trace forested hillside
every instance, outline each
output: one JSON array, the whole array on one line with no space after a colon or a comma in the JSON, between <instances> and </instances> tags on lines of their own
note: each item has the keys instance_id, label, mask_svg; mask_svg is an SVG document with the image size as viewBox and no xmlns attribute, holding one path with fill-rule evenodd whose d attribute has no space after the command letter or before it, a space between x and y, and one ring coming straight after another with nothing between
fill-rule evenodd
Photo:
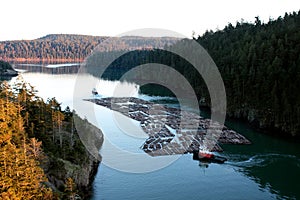
<instances>
[{"instance_id":1,"label":"forested hillside","mask_svg":"<svg viewBox=\"0 0 300 200\"><path fill-rule=\"evenodd\" d=\"M264 24L257 17L255 23L239 22L235 25L229 24L224 29L214 32L208 30L205 34L194 39L202 45L208 52L215 62L222 76L225 85L227 98L227 112L228 116L234 117L247 120L257 127L267 130L270 132L296 136L300 136L300 93L298 92L300 87L300 12L294 12ZM161 63L173 67L187 78L195 90L200 102L204 106L210 106L210 99L205 85L199 73L185 60L167 51L159 50L152 50L150 51L138 51L130 52L114 61L110 67L103 73L105 78L111 78L119 79L124 72L135 66L147 63ZM162 95L165 91L151 85L141 87L142 92L146 92L151 94ZM173 78L157 72L157 76L164 76L161 78ZM186 41L183 40L175 44L175 46ZM104 55L99 54L99 58ZM180 84L175 85L180 88Z\"/></svg>"},{"instance_id":2,"label":"forested hillside","mask_svg":"<svg viewBox=\"0 0 300 200\"><path fill-rule=\"evenodd\" d=\"M55 98L49 99L45 102L35 94L34 88L21 79L12 87L6 82L0 83L0 199L73 199L80 196L84 199L89 193L92 180L99 163L99 161L93 158L82 143L73 122L73 114L68 107L62 112L60 105ZM102 143L101 138L97 141L93 136L93 144L97 143L99 149ZM81 120L77 118L85 127L91 127L87 121ZM90 134L90 129L85 131Z\"/></svg>"},{"instance_id":3,"label":"forested hillside","mask_svg":"<svg viewBox=\"0 0 300 200\"><path fill-rule=\"evenodd\" d=\"M82 35L58 34L53 35L48 35L39 39L31 40L9 41L4 41L0 42L0 59L6 60L23 61L39 61L43 60L48 61L81 61L91 54L95 47L105 40L109 39L109 42L101 46L101 51L117 51L127 49L143 49L162 48L166 45L174 44L179 38L164 37L158 38L160 37L146 37L126 36L121 38L115 37L88 36Z\"/></svg>"},{"instance_id":4,"label":"forested hillside","mask_svg":"<svg viewBox=\"0 0 300 200\"><path fill-rule=\"evenodd\" d=\"M253 123L256 123L259 127L282 131L292 135L300 135L300 93L298 92L300 87L300 12L295 12L278 18L277 20L270 20L267 24L263 24L257 16L254 24L242 22L237 23L234 27L231 23L223 30L215 32L207 32L196 40L207 50L214 60L221 72L226 88L228 107L228 114L235 117L247 119Z\"/></svg>"}]
</instances>

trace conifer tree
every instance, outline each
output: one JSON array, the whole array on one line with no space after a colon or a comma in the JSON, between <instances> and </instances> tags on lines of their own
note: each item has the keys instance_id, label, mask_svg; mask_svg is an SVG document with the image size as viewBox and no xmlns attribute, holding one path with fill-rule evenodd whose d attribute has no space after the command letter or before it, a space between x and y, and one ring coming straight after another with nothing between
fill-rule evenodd
<instances>
[{"instance_id":1,"label":"conifer tree","mask_svg":"<svg viewBox=\"0 0 300 200\"><path fill-rule=\"evenodd\" d=\"M40 199L51 198L52 195L50 190L46 188L43 184L47 180L43 170L39 165L38 158L42 153L42 151L40 147L41 143L32 138L30 143L27 142L27 137L24 130L22 117L20 112L21 110L20 105L9 101L8 102L0 98L0 187L1 199Z\"/></svg>"}]
</instances>

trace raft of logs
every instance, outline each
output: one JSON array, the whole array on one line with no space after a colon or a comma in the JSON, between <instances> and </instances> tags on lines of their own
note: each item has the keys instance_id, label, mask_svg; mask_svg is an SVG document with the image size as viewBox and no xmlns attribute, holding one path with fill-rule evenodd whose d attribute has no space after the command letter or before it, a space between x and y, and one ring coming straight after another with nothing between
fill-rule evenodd
<instances>
[{"instance_id":1,"label":"raft of logs","mask_svg":"<svg viewBox=\"0 0 300 200\"><path fill-rule=\"evenodd\" d=\"M216 123L211 123L211 119L206 119L194 113L186 111L182 111L178 108L169 107L164 105L157 104L137 98L131 97L124 97L120 98L112 97L113 98L86 99L86 100L118 112L128 117L140 122L140 125L144 132L149 136L144 143L140 147L143 151L152 156L156 156L191 153L196 150L196 151L203 146L203 142L207 133L207 130L214 124L219 125ZM240 134L223 126L218 138L218 143L225 144L250 144L250 141ZM217 144L215 144L211 151L222 151L222 148Z\"/></svg>"}]
</instances>

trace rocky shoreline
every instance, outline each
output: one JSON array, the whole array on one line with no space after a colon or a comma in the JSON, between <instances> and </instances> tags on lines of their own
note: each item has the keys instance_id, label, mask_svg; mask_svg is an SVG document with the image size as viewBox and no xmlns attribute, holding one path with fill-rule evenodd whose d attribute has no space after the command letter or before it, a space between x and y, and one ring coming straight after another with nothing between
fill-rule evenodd
<instances>
[{"instance_id":1,"label":"rocky shoreline","mask_svg":"<svg viewBox=\"0 0 300 200\"><path fill-rule=\"evenodd\" d=\"M212 123L210 119L206 119L194 113L180 110L180 109L157 104L137 98L129 97L131 98L112 98L90 99L85 100L118 112L128 117L140 122L140 125L144 132L149 136L141 147L144 151L151 156L157 156L177 154L191 153L203 146L203 142L206 137L209 128L217 127L218 123ZM252 144L249 140L242 135L233 130L231 130L224 126L219 134L218 143L225 144ZM213 151L222 151L222 148L216 143L212 150Z\"/></svg>"},{"instance_id":2,"label":"rocky shoreline","mask_svg":"<svg viewBox=\"0 0 300 200\"><path fill-rule=\"evenodd\" d=\"M92 184L94 180L96 174L101 161L101 156L99 155L99 151L103 143L103 136L102 131L90 123L86 120L80 118L77 114L73 113L73 119L76 124L74 140L81 140L81 150L83 151L80 163L76 163L69 160L64 159L49 155L48 159L42 166L47 176L48 180L47 185L54 191L59 194L63 194L65 186L65 182L67 178L72 178L76 186L78 196L82 199L87 199L90 197L92 190Z\"/></svg>"}]
</instances>

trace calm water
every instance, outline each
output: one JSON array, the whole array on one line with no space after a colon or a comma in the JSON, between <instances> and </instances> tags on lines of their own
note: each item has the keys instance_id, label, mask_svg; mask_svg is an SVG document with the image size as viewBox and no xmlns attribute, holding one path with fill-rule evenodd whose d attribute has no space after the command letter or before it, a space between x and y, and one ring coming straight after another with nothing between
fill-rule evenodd
<instances>
[{"instance_id":1,"label":"calm water","mask_svg":"<svg viewBox=\"0 0 300 200\"><path fill-rule=\"evenodd\" d=\"M93 194L92 199L141 199L145 200L164 199L257 199L300 199L300 147L299 143L276 138L261 134L252 130L245 124L235 121L228 121L227 125L245 136L252 141L253 145L223 145L224 152L220 154L230 159L224 164L210 164L208 168L200 167L199 162L192 159L192 155L188 154L181 156L171 164L161 169L152 172L139 174L119 171L102 163L99 167L93 186ZM103 130L107 140L124 150L141 154L139 147L144 141L143 137L135 138L127 134L130 130L125 130L115 123L112 111L102 107L80 100L84 98L90 98L91 88L82 88L83 92L74 99L74 86L77 74L63 74L32 72L23 73L24 79L34 85L39 92L38 94L45 99L55 96L63 106L73 106L74 101L81 102L77 112L82 116L86 117L94 124ZM134 84L100 80L90 75L84 75L85 79L98 84L94 85L102 96L111 96L113 90L116 85L132 91L130 95L150 100L160 101L164 99L158 97L154 98L138 94L138 86ZM170 158L165 157L147 161L160 162ZM133 164L125 160L120 158L121 163L129 166ZM105 151L104 143L103 156L110 156L109 152ZM147 163L138 163L140 168L146 167ZM125 116L122 120L128 120Z\"/></svg>"}]
</instances>

